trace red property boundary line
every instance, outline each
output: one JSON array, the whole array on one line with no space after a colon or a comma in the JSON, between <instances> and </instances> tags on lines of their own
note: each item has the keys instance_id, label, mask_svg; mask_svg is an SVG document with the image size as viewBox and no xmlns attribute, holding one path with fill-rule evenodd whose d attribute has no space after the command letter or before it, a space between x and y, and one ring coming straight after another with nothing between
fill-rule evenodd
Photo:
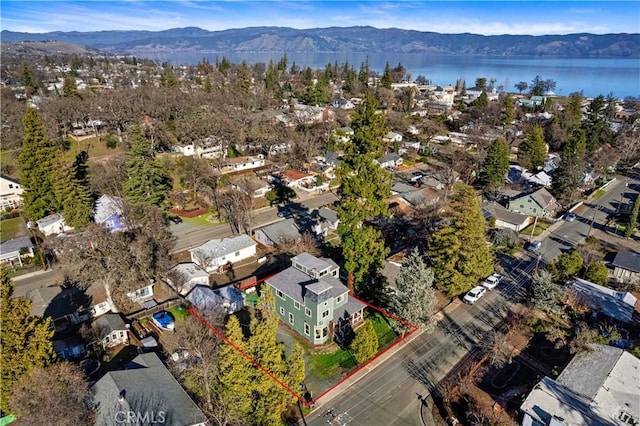
<instances>
[{"instance_id":1,"label":"red property boundary line","mask_svg":"<svg viewBox=\"0 0 640 426\"><path fill-rule=\"evenodd\" d=\"M194 305L187 310L190 314L244 357L261 371L277 383L290 394L307 407L312 407L316 402L343 383L351 378L360 371L378 359L393 348L413 335L419 328L415 325L399 317L394 315L383 309L375 306L354 296L349 296L376 311L410 328L411 331L391 345L363 364L359 366L339 382L333 385L311 401L307 402L303 397L294 391L235 344L226 337L225 334L211 325L206 320L196 313L197 308ZM260 283L271 277L267 277L249 286L244 287L241 290L255 286Z\"/></svg>"}]
</instances>

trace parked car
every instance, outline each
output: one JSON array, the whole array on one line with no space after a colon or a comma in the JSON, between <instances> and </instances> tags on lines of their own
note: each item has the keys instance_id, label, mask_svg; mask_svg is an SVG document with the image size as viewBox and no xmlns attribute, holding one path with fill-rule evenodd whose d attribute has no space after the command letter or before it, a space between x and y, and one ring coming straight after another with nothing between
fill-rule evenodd
<instances>
[{"instance_id":1,"label":"parked car","mask_svg":"<svg viewBox=\"0 0 640 426\"><path fill-rule=\"evenodd\" d=\"M527 250L531 252L537 252L540 248L542 244L542 242L540 241L530 241L527 246Z\"/></svg>"},{"instance_id":2,"label":"parked car","mask_svg":"<svg viewBox=\"0 0 640 426\"><path fill-rule=\"evenodd\" d=\"M567 213L564 218L566 221L570 222L574 221L577 217L575 213L570 213L572 212L568 213Z\"/></svg>"},{"instance_id":3,"label":"parked car","mask_svg":"<svg viewBox=\"0 0 640 426\"><path fill-rule=\"evenodd\" d=\"M183 222L183 220L181 217L176 215L171 215L173 216L169 216L168 219L175 224L178 224Z\"/></svg>"},{"instance_id":4,"label":"parked car","mask_svg":"<svg viewBox=\"0 0 640 426\"><path fill-rule=\"evenodd\" d=\"M485 279L481 285L488 290L492 290L493 289L498 285L502 278L503 277L499 274L495 273Z\"/></svg>"},{"instance_id":5,"label":"parked car","mask_svg":"<svg viewBox=\"0 0 640 426\"><path fill-rule=\"evenodd\" d=\"M473 304L486 294L487 290L485 287L481 286L476 286L468 292L466 294L463 299L464 302L469 304Z\"/></svg>"}]
</instances>

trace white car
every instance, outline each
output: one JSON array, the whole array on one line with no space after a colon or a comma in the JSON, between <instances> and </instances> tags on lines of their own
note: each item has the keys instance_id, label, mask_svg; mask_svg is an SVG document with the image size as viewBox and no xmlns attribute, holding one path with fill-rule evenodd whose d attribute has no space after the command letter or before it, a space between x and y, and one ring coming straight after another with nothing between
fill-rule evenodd
<instances>
[{"instance_id":1,"label":"white car","mask_svg":"<svg viewBox=\"0 0 640 426\"><path fill-rule=\"evenodd\" d=\"M486 287L480 286L476 286L468 292L466 294L463 299L464 302L469 304L473 304L483 296L484 296L487 291Z\"/></svg>"},{"instance_id":2,"label":"white car","mask_svg":"<svg viewBox=\"0 0 640 426\"><path fill-rule=\"evenodd\" d=\"M502 278L502 276L496 273L495 273L485 279L481 285L488 290L492 290L493 289L498 285Z\"/></svg>"}]
</instances>

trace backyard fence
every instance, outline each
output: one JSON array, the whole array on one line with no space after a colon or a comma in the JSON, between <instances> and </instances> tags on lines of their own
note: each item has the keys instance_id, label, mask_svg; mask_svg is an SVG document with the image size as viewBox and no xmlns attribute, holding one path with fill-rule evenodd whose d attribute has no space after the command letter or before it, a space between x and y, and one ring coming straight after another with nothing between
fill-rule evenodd
<instances>
[{"instance_id":1,"label":"backyard fence","mask_svg":"<svg viewBox=\"0 0 640 426\"><path fill-rule=\"evenodd\" d=\"M140 310L125 316L128 320L134 319L138 319L155 314L156 313L163 311L175 306L182 304L183 300L179 298L175 298L166 301L162 303L151 308Z\"/></svg>"}]
</instances>

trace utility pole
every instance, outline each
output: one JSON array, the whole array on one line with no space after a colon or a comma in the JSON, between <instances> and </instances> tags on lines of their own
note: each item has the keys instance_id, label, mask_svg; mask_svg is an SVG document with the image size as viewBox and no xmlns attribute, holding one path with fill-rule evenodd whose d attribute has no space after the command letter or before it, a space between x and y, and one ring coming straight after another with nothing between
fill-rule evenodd
<instances>
[{"instance_id":1,"label":"utility pole","mask_svg":"<svg viewBox=\"0 0 640 426\"><path fill-rule=\"evenodd\" d=\"M533 225L529 241L530 243L533 239L535 228L537 224L538 216L536 216L534 221L534 225Z\"/></svg>"},{"instance_id":2,"label":"utility pole","mask_svg":"<svg viewBox=\"0 0 640 426\"><path fill-rule=\"evenodd\" d=\"M36 245L36 249L38 253L43 267L43 271L46 271L47 267L39 241L39 239L36 233L37 224L32 221L27 221L27 227L32 233L35 245Z\"/></svg>"}]
</instances>

